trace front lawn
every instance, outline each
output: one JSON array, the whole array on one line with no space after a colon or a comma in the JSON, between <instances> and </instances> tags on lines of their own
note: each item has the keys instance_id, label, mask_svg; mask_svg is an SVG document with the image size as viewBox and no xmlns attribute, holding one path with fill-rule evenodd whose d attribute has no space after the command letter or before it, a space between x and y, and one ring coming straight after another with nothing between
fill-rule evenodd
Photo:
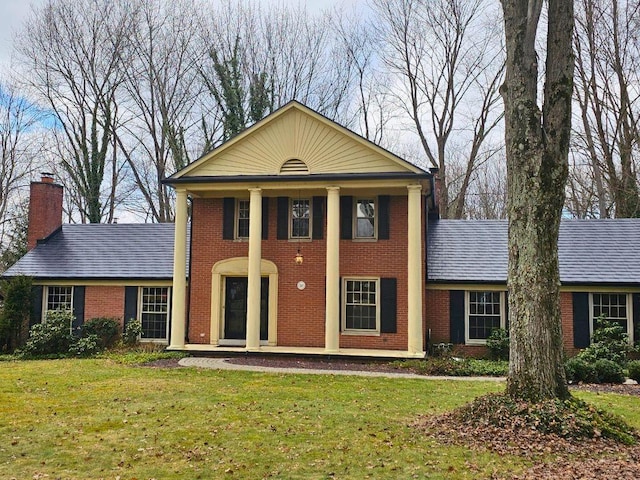
<instances>
[{"instance_id":1,"label":"front lawn","mask_svg":"<svg viewBox=\"0 0 640 480\"><path fill-rule=\"evenodd\" d=\"M116 479L251 478L317 479L340 478L487 478L494 472L518 472L527 466L522 458L442 445L408 425L420 414L433 414L452 409L484 393L502 391L503 383L416 380L331 376L252 373L248 372L153 368L125 365L108 359L5 362L0 363L0 439L0 478ZM612 409L640 428L640 417L633 402L621 395L593 395L581 393L580 397Z\"/></svg>"}]
</instances>

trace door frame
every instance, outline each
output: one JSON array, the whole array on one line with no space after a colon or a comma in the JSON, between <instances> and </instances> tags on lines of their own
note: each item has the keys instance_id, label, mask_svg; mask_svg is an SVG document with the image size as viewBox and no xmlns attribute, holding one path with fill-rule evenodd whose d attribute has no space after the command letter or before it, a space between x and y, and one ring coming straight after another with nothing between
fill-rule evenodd
<instances>
[{"instance_id":1,"label":"door frame","mask_svg":"<svg viewBox=\"0 0 640 480\"><path fill-rule=\"evenodd\" d=\"M246 345L246 340L224 340L224 312L225 278L229 276L243 277L248 275L248 257L236 257L216 262L212 269L210 339L210 345L233 345L242 346ZM268 337L266 342L261 341L261 345L277 346L278 271L275 263L265 259L261 259L261 277L268 277L269 281L268 312Z\"/></svg>"}]
</instances>

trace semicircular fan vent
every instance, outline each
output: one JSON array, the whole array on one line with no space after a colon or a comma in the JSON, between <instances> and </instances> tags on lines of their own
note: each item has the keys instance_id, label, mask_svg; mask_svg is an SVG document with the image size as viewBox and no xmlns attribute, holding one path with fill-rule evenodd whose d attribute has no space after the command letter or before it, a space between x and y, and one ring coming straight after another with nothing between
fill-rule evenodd
<instances>
[{"instance_id":1,"label":"semicircular fan vent","mask_svg":"<svg viewBox=\"0 0 640 480\"><path fill-rule=\"evenodd\" d=\"M287 175L308 174L309 172L307 165L301 160L297 159L290 159L283 164L280 169L280 174Z\"/></svg>"}]
</instances>

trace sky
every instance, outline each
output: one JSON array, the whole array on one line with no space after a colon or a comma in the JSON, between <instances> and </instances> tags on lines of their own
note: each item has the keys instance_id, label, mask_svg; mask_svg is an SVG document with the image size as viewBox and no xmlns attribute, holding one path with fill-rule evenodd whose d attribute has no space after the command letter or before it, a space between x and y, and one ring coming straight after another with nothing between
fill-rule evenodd
<instances>
[{"instance_id":1,"label":"sky","mask_svg":"<svg viewBox=\"0 0 640 480\"><path fill-rule=\"evenodd\" d=\"M22 23L28 16L31 11L32 7L44 4L48 0L0 0L0 78L4 77L3 72L8 66L10 62L12 47L12 36L15 31L20 29ZM281 3L296 5L299 3L306 4L309 11L318 11L339 6L344 6L348 8L364 2L364 0L259 0L265 3Z\"/></svg>"}]
</instances>

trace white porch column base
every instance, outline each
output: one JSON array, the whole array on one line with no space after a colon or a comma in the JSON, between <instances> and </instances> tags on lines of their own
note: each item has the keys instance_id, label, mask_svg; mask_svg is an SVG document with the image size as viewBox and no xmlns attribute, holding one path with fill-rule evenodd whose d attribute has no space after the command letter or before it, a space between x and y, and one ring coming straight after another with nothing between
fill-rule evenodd
<instances>
[{"instance_id":1,"label":"white porch column base","mask_svg":"<svg viewBox=\"0 0 640 480\"><path fill-rule=\"evenodd\" d=\"M340 311L339 294L340 290L339 267L339 231L340 227L339 220L339 203L340 197L339 193L340 189L335 187L327 187L328 194L327 199L327 225L326 278L326 300L325 341L325 352L332 353L338 352L339 348L339 325Z\"/></svg>"},{"instance_id":2,"label":"white porch column base","mask_svg":"<svg viewBox=\"0 0 640 480\"><path fill-rule=\"evenodd\" d=\"M408 192L408 315L408 354L415 354L423 352L422 309L423 300L422 279L422 242L421 193L422 189L421 185L408 185Z\"/></svg>"},{"instance_id":3,"label":"white porch column base","mask_svg":"<svg viewBox=\"0 0 640 480\"><path fill-rule=\"evenodd\" d=\"M171 313L170 349L184 349L185 343L186 307L186 275L187 221L187 193L185 189L177 189L175 224L174 251L174 256Z\"/></svg>"},{"instance_id":4,"label":"white porch column base","mask_svg":"<svg viewBox=\"0 0 640 480\"><path fill-rule=\"evenodd\" d=\"M260 349L260 334L261 262L262 220L262 197L260 188L250 188L249 226L248 282L247 299L246 349L249 351L256 351Z\"/></svg>"}]
</instances>

